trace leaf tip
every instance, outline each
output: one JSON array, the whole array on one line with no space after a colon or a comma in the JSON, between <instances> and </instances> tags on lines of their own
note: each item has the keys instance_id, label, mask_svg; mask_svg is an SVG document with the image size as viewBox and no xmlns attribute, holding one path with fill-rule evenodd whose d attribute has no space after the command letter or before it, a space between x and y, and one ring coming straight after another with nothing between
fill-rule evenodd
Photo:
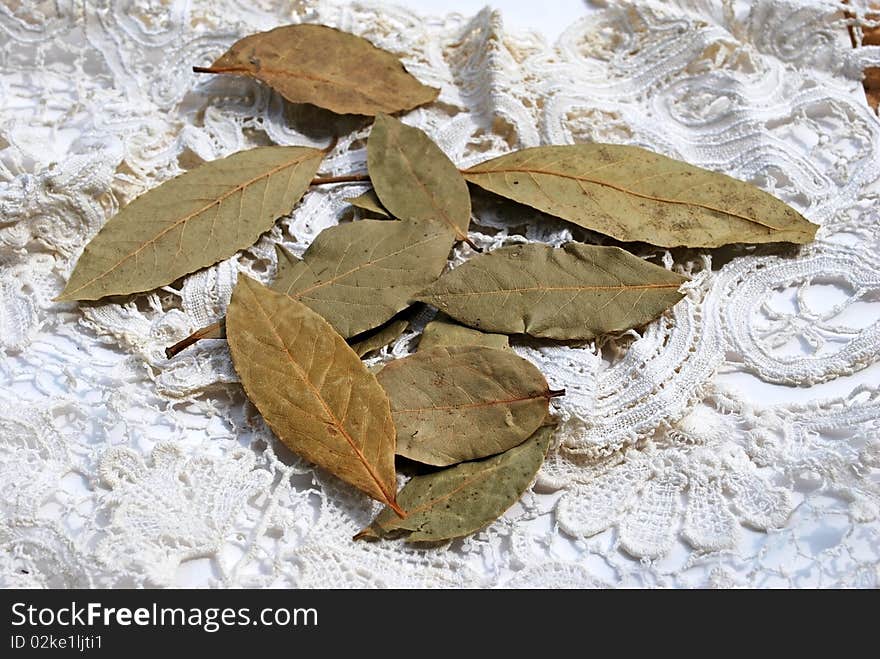
<instances>
[{"instance_id":1,"label":"leaf tip","mask_svg":"<svg viewBox=\"0 0 880 659\"><path fill-rule=\"evenodd\" d=\"M425 92L424 98L427 99L421 104L425 104L433 102L438 98L441 92L440 88L433 87L420 82Z\"/></svg>"},{"instance_id":2,"label":"leaf tip","mask_svg":"<svg viewBox=\"0 0 880 659\"><path fill-rule=\"evenodd\" d=\"M372 525L366 527L351 538L355 541L363 540L367 540L374 541L380 539L380 536L373 530Z\"/></svg>"},{"instance_id":3,"label":"leaf tip","mask_svg":"<svg viewBox=\"0 0 880 659\"><path fill-rule=\"evenodd\" d=\"M806 225L805 230L806 238L803 242L805 243L813 241L820 227L820 225L814 223L801 215Z\"/></svg>"},{"instance_id":4,"label":"leaf tip","mask_svg":"<svg viewBox=\"0 0 880 659\"><path fill-rule=\"evenodd\" d=\"M265 286L261 284L257 280L242 272L240 272L237 277L236 286L240 286L248 288L253 290L257 286L263 286L265 289Z\"/></svg>"},{"instance_id":5,"label":"leaf tip","mask_svg":"<svg viewBox=\"0 0 880 659\"><path fill-rule=\"evenodd\" d=\"M79 298L75 292L69 290L70 286L68 281L68 284L57 296L52 299L52 302L56 302L60 303L77 301Z\"/></svg>"}]
</instances>

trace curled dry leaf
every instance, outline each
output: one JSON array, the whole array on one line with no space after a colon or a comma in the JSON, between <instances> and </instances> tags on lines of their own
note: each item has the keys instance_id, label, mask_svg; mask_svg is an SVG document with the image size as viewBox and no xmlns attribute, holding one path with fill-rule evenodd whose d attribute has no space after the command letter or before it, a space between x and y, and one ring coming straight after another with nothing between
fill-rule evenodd
<instances>
[{"instance_id":1,"label":"curled dry leaf","mask_svg":"<svg viewBox=\"0 0 880 659\"><path fill-rule=\"evenodd\" d=\"M434 224L376 220L362 220L324 229L304 253L302 260L291 265L279 260L279 270L272 288L302 302L324 317L346 339L379 326L408 306L412 296L423 287L435 281L445 266L453 241L449 233Z\"/></svg>"},{"instance_id":2,"label":"curled dry leaf","mask_svg":"<svg viewBox=\"0 0 880 659\"><path fill-rule=\"evenodd\" d=\"M431 286L417 295L415 299L431 304L464 324L486 331L513 334L521 333L555 339L590 339L604 333L621 331L648 323L682 298L678 289L685 278L614 247L600 247L571 242L557 249L545 244L524 244L505 247L471 259L443 276Z\"/></svg>"},{"instance_id":3,"label":"curled dry leaf","mask_svg":"<svg viewBox=\"0 0 880 659\"><path fill-rule=\"evenodd\" d=\"M276 265L276 281L281 273L288 271L293 268L303 260L286 249L282 245L275 243Z\"/></svg>"},{"instance_id":4,"label":"curled dry leaf","mask_svg":"<svg viewBox=\"0 0 880 659\"><path fill-rule=\"evenodd\" d=\"M308 24L284 26L248 36L238 41L209 67L194 67L195 72L245 74L266 83L290 102L312 104L339 114L375 115L382 112L391 113L408 110L433 101L440 91L422 84L406 70L397 57L362 38L327 26Z\"/></svg>"},{"instance_id":5,"label":"curled dry leaf","mask_svg":"<svg viewBox=\"0 0 880 659\"><path fill-rule=\"evenodd\" d=\"M293 451L396 510L396 479L394 466L395 432L387 396L372 374L368 372L359 358L323 318L304 305L241 274L228 308L227 337L233 362L246 393L279 439Z\"/></svg>"},{"instance_id":6,"label":"curled dry leaf","mask_svg":"<svg viewBox=\"0 0 880 659\"><path fill-rule=\"evenodd\" d=\"M527 441L499 455L482 460L464 463L426 475L414 476L399 493L398 503L406 512L406 518L402 519L389 509L382 510L372 524L356 535L354 539L375 539L397 535L405 535L408 542L440 541L462 537L480 530L498 518L519 499L533 481L546 455L554 430L554 426L544 426L537 430Z\"/></svg>"},{"instance_id":7,"label":"curled dry leaf","mask_svg":"<svg viewBox=\"0 0 880 659\"><path fill-rule=\"evenodd\" d=\"M148 291L171 283L180 277L229 257L254 243L260 235L271 228L275 219L290 212L305 192L325 153L314 148L273 146L256 148L210 162L166 182L137 198L107 222L86 247L58 300L95 300L107 296Z\"/></svg>"},{"instance_id":8,"label":"curled dry leaf","mask_svg":"<svg viewBox=\"0 0 880 659\"><path fill-rule=\"evenodd\" d=\"M385 209L374 190L371 189L361 195L346 200L353 206L380 218L389 219L393 216Z\"/></svg>"},{"instance_id":9,"label":"curled dry leaf","mask_svg":"<svg viewBox=\"0 0 880 659\"><path fill-rule=\"evenodd\" d=\"M660 246L715 247L731 243L808 242L814 238L817 227L783 202L756 187L728 176L696 167L638 147L606 144L581 144L527 148L481 163L464 172L464 177L470 182L492 192L622 241L641 241Z\"/></svg>"},{"instance_id":10,"label":"curled dry leaf","mask_svg":"<svg viewBox=\"0 0 880 659\"><path fill-rule=\"evenodd\" d=\"M382 204L393 216L403 220L437 222L453 233L458 241L467 240L471 209L471 202L467 185L458 169L435 143L421 130L406 125L390 116L378 115L367 143L368 170L376 193Z\"/></svg>"},{"instance_id":11,"label":"curled dry leaf","mask_svg":"<svg viewBox=\"0 0 880 659\"><path fill-rule=\"evenodd\" d=\"M501 349L509 347L509 340L507 336L502 334L485 333L459 324L448 319L441 314L441 317L428 323L425 327L418 345L419 351L440 347L465 346L470 345Z\"/></svg>"},{"instance_id":12,"label":"curled dry leaf","mask_svg":"<svg viewBox=\"0 0 880 659\"><path fill-rule=\"evenodd\" d=\"M535 366L512 351L475 346L439 347L386 363L376 377L388 395L397 432L397 453L413 460L437 466L444 466L499 453L519 444L531 435L546 418L550 398L561 393L550 391L544 377Z\"/></svg>"},{"instance_id":13,"label":"curled dry leaf","mask_svg":"<svg viewBox=\"0 0 880 659\"><path fill-rule=\"evenodd\" d=\"M421 305L417 305L398 314L382 326L352 338L349 343L355 353L362 358L389 345L398 339L409 326L414 315L414 309L424 307Z\"/></svg>"}]
</instances>

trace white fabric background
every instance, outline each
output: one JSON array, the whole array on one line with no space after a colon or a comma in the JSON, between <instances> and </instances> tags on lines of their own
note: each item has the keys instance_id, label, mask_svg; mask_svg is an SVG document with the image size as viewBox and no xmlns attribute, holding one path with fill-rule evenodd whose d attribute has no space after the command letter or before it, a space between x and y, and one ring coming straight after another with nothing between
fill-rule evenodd
<instances>
[{"instance_id":1,"label":"white fabric background","mask_svg":"<svg viewBox=\"0 0 880 659\"><path fill-rule=\"evenodd\" d=\"M880 268L876 198L878 123L860 93L861 69L879 59L874 48L850 48L846 26L867 24L856 2L852 20L836 2L615 1L588 8L565 3L498 3L500 14L460 3L461 13L428 19L388 3L125 0L118 2L0 4L0 350L0 584L7 586L677 586L876 586L878 580ZM501 520L470 539L430 548L349 542L377 507L331 477L301 462L275 441L241 393L223 342L209 341L168 362L162 349L222 314L239 269L268 281L274 272L274 242L300 254L321 229L349 216L344 199L363 187L317 188L252 249L163 290L120 304L52 304L85 242L121 204L197 163L260 144L325 144L336 121L313 109L289 107L267 88L242 78L194 76L191 64L205 64L241 35L294 21L317 21L355 32L400 55L420 79L443 89L439 102L404 118L426 130L461 167L521 146L594 140L636 144L751 181L791 203L822 227L815 243L800 249L663 250L634 246L635 252L692 276L685 300L651 327L578 348L518 340L515 347L569 394L555 403L563 424L533 490ZM474 240L487 249L514 241L603 240L552 218L476 195ZM367 126L343 119L348 131L325 165L328 174L362 171ZM405 355L414 341L410 333L376 360ZM433 14L456 10L456 3L412 2ZM561 29L565 7L585 18Z\"/></svg>"}]
</instances>

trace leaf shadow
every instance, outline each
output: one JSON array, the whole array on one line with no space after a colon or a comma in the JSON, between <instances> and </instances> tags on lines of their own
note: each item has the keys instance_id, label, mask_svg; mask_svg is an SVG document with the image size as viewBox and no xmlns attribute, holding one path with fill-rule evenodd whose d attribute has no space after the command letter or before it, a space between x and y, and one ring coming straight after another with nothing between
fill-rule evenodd
<instances>
[{"instance_id":1,"label":"leaf shadow","mask_svg":"<svg viewBox=\"0 0 880 659\"><path fill-rule=\"evenodd\" d=\"M226 116L246 119L243 129L255 143L250 146L269 145L275 143L264 124L273 123L283 130L295 132L316 143L327 142L360 130L372 123L373 117L361 115L341 115L308 103L290 103L264 83L245 76L224 75L201 75L196 84L184 94L178 105L178 113L190 116L195 125L204 125L209 108L214 108Z\"/></svg>"},{"instance_id":2,"label":"leaf shadow","mask_svg":"<svg viewBox=\"0 0 880 659\"><path fill-rule=\"evenodd\" d=\"M361 115L340 115L308 103L296 104L283 100L283 114L288 126L314 140L326 140L341 137L362 130L372 123L373 117Z\"/></svg>"},{"instance_id":3,"label":"leaf shadow","mask_svg":"<svg viewBox=\"0 0 880 659\"><path fill-rule=\"evenodd\" d=\"M625 242L585 228L485 190L469 184L475 217L473 223L488 235L496 235L505 230L508 235L521 236L532 242L546 242L549 237L568 234L573 241L594 245L619 247L639 257L661 265L663 258L668 251L676 264L699 262L704 255L711 256L712 271L717 271L735 259L746 256L778 256L785 259L796 256L801 246L796 244L781 242L755 244L751 243L734 243L715 248L671 247L662 247L643 242Z\"/></svg>"}]
</instances>

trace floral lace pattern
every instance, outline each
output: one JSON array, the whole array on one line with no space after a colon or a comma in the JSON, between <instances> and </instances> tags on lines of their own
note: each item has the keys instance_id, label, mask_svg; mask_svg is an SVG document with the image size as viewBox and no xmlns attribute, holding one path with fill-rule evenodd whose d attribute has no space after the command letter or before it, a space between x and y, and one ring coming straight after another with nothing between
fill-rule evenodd
<instances>
[{"instance_id":1,"label":"floral lace pattern","mask_svg":"<svg viewBox=\"0 0 880 659\"><path fill-rule=\"evenodd\" d=\"M768 0L614 0L569 28L554 46L533 34L510 34L496 12L428 19L381 2L92 1L11 3L0 8L0 96L0 373L0 585L58 587L169 586L483 586L876 586L880 578L880 396L877 377L880 351L880 224L877 220L880 124L860 96L861 71L880 62L876 47L850 47L848 31L872 25L859 2ZM319 22L352 31L399 55L419 80L442 89L438 102L404 117L424 130L462 167L522 146L595 140L638 145L758 184L797 208L822 228L811 246L676 250L629 246L638 254L691 276L683 302L650 326L578 347L515 339L513 347L568 393L554 402L561 428L534 486L507 515L473 537L434 547L350 542L378 507L327 474L303 462L275 440L241 390L223 341L205 341L168 361L163 348L222 315L239 271L267 281L275 271L275 243L300 255L320 230L352 216L346 201L364 186L321 186L248 250L171 286L118 303L53 304L83 245L118 208L151 187L207 160L261 144L327 145L338 129L339 142L323 165L326 175L364 171L367 122L288 104L266 87L244 78L192 74L240 36L288 22ZM606 240L562 222L475 192L473 242L486 249L522 241ZM407 355L416 335L409 331L371 362ZM471 255L463 245L454 260Z\"/></svg>"}]
</instances>

